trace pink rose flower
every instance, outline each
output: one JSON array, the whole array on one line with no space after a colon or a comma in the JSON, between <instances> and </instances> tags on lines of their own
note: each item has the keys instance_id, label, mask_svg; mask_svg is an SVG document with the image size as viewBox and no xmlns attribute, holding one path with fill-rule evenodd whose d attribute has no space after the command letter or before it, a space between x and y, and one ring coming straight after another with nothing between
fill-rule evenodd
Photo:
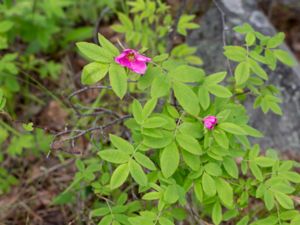
<instances>
[{"instance_id":1,"label":"pink rose flower","mask_svg":"<svg viewBox=\"0 0 300 225\"><path fill-rule=\"evenodd\" d=\"M203 121L204 125L207 129L212 130L218 122L217 118L214 116L208 116L204 118Z\"/></svg>"},{"instance_id":2,"label":"pink rose flower","mask_svg":"<svg viewBox=\"0 0 300 225\"><path fill-rule=\"evenodd\" d=\"M139 74L144 74L147 68L147 67L146 63L151 61L151 58L149 58L140 54L135 50L131 49L125 49L120 55L115 58L115 62L119 64L124 67L126 67L132 71Z\"/></svg>"}]
</instances>

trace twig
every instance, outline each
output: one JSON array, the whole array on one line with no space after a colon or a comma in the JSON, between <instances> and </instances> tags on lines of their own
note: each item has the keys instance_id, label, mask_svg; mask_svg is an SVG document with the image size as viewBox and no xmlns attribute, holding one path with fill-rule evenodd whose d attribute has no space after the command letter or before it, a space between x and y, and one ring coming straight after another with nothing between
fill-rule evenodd
<instances>
[{"instance_id":1,"label":"twig","mask_svg":"<svg viewBox=\"0 0 300 225\"><path fill-rule=\"evenodd\" d=\"M98 43L98 34L100 26L102 20L106 13L107 14L110 10L110 8L109 7L105 7L101 12L99 16L95 25L94 34L94 41L97 45Z\"/></svg>"},{"instance_id":2,"label":"twig","mask_svg":"<svg viewBox=\"0 0 300 225\"><path fill-rule=\"evenodd\" d=\"M89 90L98 89L102 90L103 89L111 89L111 86L106 86L99 85L95 86L85 86L85 87L78 90L74 92L68 96L68 102L71 107L75 112L78 117L84 116L83 115L79 110L79 108L82 108L82 106L75 106L72 102L71 100L73 97L78 95ZM105 111L108 112L108 110Z\"/></svg>"},{"instance_id":3,"label":"twig","mask_svg":"<svg viewBox=\"0 0 300 225\"><path fill-rule=\"evenodd\" d=\"M200 225L213 225L201 219L199 214L198 213L191 204L192 202L190 194L187 194L187 201L188 199L187 203L188 202L186 206L188 210L190 210L191 213L193 217L195 222L196 222Z\"/></svg>"},{"instance_id":4,"label":"twig","mask_svg":"<svg viewBox=\"0 0 300 225\"><path fill-rule=\"evenodd\" d=\"M213 2L219 12L221 16L222 24L222 34L223 46L224 48L227 44L226 32L228 29L228 28L226 24L225 18L225 14L221 7L219 5L216 0L213 0ZM227 59L226 62L227 62L227 66L229 70L231 76L233 76L233 74L231 66L229 59Z\"/></svg>"},{"instance_id":5,"label":"twig","mask_svg":"<svg viewBox=\"0 0 300 225\"><path fill-rule=\"evenodd\" d=\"M26 203L22 202L20 202L19 205L23 207L28 213L38 220L43 223L44 222L43 218L42 218L31 209Z\"/></svg>"},{"instance_id":6,"label":"twig","mask_svg":"<svg viewBox=\"0 0 300 225\"><path fill-rule=\"evenodd\" d=\"M26 181L26 185L28 185L32 183L36 180L40 178L41 177L48 175L53 172L69 165L73 163L74 161L74 159L70 159L68 160L67 160L60 164L58 164L46 170L45 171L45 172L39 174Z\"/></svg>"},{"instance_id":7,"label":"twig","mask_svg":"<svg viewBox=\"0 0 300 225\"><path fill-rule=\"evenodd\" d=\"M85 130L67 130L57 133L54 137L50 146L50 149L56 149L54 146L57 142L62 143L62 142L71 141L79 138L87 134L96 130L103 130L111 126L124 121L125 120L131 117L131 115L127 115L122 117L121 117L107 124L101 126L97 126L89 128ZM59 137L71 133L77 133L77 134L59 141L57 141L55 140Z\"/></svg>"}]
</instances>

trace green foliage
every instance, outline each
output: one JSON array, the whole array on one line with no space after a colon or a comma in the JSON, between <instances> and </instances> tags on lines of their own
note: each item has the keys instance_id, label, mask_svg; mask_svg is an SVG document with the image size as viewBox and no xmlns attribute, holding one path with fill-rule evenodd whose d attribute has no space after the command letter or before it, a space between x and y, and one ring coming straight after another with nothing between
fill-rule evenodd
<instances>
[{"instance_id":1,"label":"green foliage","mask_svg":"<svg viewBox=\"0 0 300 225\"><path fill-rule=\"evenodd\" d=\"M189 217L187 209L192 206L198 211L201 219L216 224L221 224L225 221L240 225L284 224L299 225L300 215L296 208L298 204L293 198L299 193L300 175L294 169L296 162L281 159L269 149L265 154L260 153L259 146L250 144L249 137L261 137L262 133L249 125L249 118L242 102L249 92L255 97L254 108L260 107L264 113L271 111L281 115L279 89L265 82L269 79L266 68L274 70L278 62L291 66L294 62L288 53L278 48L285 38L283 32L271 37L258 33L248 24L236 27L235 31L245 36L245 43L241 46L224 46L224 56L235 62L234 77L230 79L224 71L208 75L198 66L202 64L201 58L194 55L197 49L181 43L166 53L168 35L171 29L176 33L185 36L190 29L195 29L200 26L193 22L196 16L183 14L179 19L176 29L172 28L173 22L169 6L162 1L131 0L127 2L129 8L120 9L118 1L71 1L67 0L37 1L35 6L31 0L21 0L12 5L7 1L1 3L0 16L5 18L0 24L0 49L7 49L18 38L28 45L23 56L6 52L0 60L0 112L5 114L12 108L14 95L22 90L18 77L20 73L35 72L42 78L56 79L63 66L54 60L37 59L35 54L43 52L51 53L60 48L67 48L69 42L77 41L77 47L81 55L90 61L82 70L81 81L83 85L103 84L120 99L127 98L132 102L128 106L124 100L119 106L123 113L129 113L130 117L125 122L127 140L121 137L121 128L117 135L109 134L109 144L89 142L91 146L97 149L96 156L76 160L77 171L71 184L58 196L53 200L53 204L69 204L75 201L74 192L83 196L94 195L89 217L100 225L125 225L148 224L173 225ZM144 55L151 55L152 61L148 64L146 73L141 76L130 71L115 62L114 58L120 54L119 49L102 35L98 35L99 45L82 41L91 37L93 28L87 24L73 29L69 27L83 19L93 17L94 22L98 16L98 9L106 6L116 12L120 23L112 25L113 30L124 35L129 47L140 48ZM5 154L0 153L0 163L6 157L21 157L32 151L36 154L48 150L51 137L39 129L34 128L34 123L25 123L20 126L21 130L1 121L0 126L0 144L6 149ZM0 167L0 194L8 192L11 186L17 184L17 176L10 175L5 168ZM209 115L215 115L218 121L214 129L207 129L202 121ZM253 203L264 206L263 214L259 214L248 205ZM82 11L82 18L75 13L79 6Z\"/></svg>"},{"instance_id":2,"label":"green foliage","mask_svg":"<svg viewBox=\"0 0 300 225\"><path fill-rule=\"evenodd\" d=\"M103 78L107 72L100 69L88 69L94 65L107 65L112 89L120 99L127 93L143 93L147 98L143 104L137 99L133 100L128 111L133 115L125 123L131 133L131 142L115 135L110 135L111 147L101 149L98 153L103 164L99 171L106 176L92 176L88 179L83 179L85 168L82 164L73 182L67 190L76 189L76 184L83 181L92 186L95 193L108 195L112 202L107 201L101 207L93 209L90 215L102 217L99 224L175 224L175 222L186 218L185 212L181 218L171 211L179 208L184 211L187 204L186 196L192 193L193 203L201 210L201 217L219 225L224 221L232 221L238 225L277 224L296 224L300 213L294 210L295 206L292 196L298 193L297 188L300 182L300 175L293 170L294 165L292 161L279 160L274 152L269 151L264 155L260 153L259 145L250 145L249 137L263 137L262 133L248 125L249 118L239 95L246 97L248 92L256 96L254 107L260 106L266 114L269 110L281 114L279 92L275 87L264 82L269 78L262 63L275 70L274 61L270 60L271 55L287 65L291 65L289 57L277 49L284 37L281 33L271 37L267 37L253 30L250 25L245 24L234 29L245 35L246 47L234 46L226 46L224 53L227 58L237 62L233 78L226 83L227 72L221 72L208 75L201 69L192 65L201 63L192 63L186 58L194 53L194 49L185 45L175 47L170 54L163 53L153 58L154 63L149 63L146 73L138 77L109 59L109 53L115 56L120 53L108 40L99 38L101 47L85 43L78 43L80 51L88 58L94 61L83 69L82 82L86 84L93 84L99 81L106 82ZM263 203L269 214L265 217L250 217L243 212L253 200ZM130 2L131 11L144 18L156 9L149 3L140 0ZM131 35L135 26L129 17L124 14L118 14L123 24L113 28L119 31L123 29L126 35ZM216 115L218 124L211 130L204 127L202 119L209 115ZM130 198L118 203L124 194L134 190L130 185L137 186L136 192L143 198L130 202ZM128 78L138 82L128 89ZM132 204L138 204L134 210L129 210ZM150 16L147 20L156 20ZM144 42L141 46L148 46ZM149 9L144 12L145 6ZM85 76L90 82L86 82Z\"/></svg>"},{"instance_id":3,"label":"green foliage","mask_svg":"<svg viewBox=\"0 0 300 225\"><path fill-rule=\"evenodd\" d=\"M139 0L132 0L127 2L130 8L129 13L123 13L119 12L118 17L120 24L114 24L112 27L114 31L121 33L125 35L126 42L132 47L142 46L145 48L151 48L151 51L154 52L164 53L166 48L166 37L169 31L172 26L172 16L170 11L170 7L164 2L160 0L153 1ZM199 25L193 22L195 15L189 15L183 14L179 19L177 29L176 31L180 34L186 36L188 30L195 29L199 27ZM189 59L190 62L201 63L201 61L198 57L192 56Z\"/></svg>"}]
</instances>

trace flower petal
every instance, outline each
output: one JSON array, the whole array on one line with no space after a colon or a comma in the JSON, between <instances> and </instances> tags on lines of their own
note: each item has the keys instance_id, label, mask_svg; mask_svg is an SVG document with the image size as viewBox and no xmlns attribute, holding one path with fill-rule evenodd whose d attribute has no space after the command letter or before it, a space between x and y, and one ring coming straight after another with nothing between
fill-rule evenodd
<instances>
[{"instance_id":1,"label":"flower petal","mask_svg":"<svg viewBox=\"0 0 300 225\"><path fill-rule=\"evenodd\" d=\"M151 60L152 59L145 56L138 54L136 55L136 59L137 61L146 62L150 62Z\"/></svg>"},{"instance_id":2,"label":"flower petal","mask_svg":"<svg viewBox=\"0 0 300 225\"><path fill-rule=\"evenodd\" d=\"M119 56L115 58L115 62L119 64L124 67L130 67L131 65L131 63L126 56L124 57L119 57Z\"/></svg>"},{"instance_id":3,"label":"flower petal","mask_svg":"<svg viewBox=\"0 0 300 225\"><path fill-rule=\"evenodd\" d=\"M131 62L131 66L129 67L128 68L132 70L134 72L140 74L144 74L146 71L147 67L145 62L137 61L133 62Z\"/></svg>"}]
</instances>

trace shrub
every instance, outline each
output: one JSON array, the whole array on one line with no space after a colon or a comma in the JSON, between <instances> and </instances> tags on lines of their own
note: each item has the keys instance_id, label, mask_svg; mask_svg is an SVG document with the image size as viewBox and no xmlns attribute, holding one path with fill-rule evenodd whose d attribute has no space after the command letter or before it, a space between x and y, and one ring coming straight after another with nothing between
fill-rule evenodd
<instances>
[{"instance_id":1,"label":"shrub","mask_svg":"<svg viewBox=\"0 0 300 225\"><path fill-rule=\"evenodd\" d=\"M179 59L165 52L150 58L146 51L143 55L135 50L122 50L122 53L109 41L99 34L99 45L83 42L77 43L80 53L91 61L82 71L82 84L93 85L101 81L103 86L92 86L85 88L104 88L115 93L120 99L119 107L126 113L107 125L91 128L78 134L83 136L91 131L103 129L114 124L123 122L129 131L124 139L121 132L109 135L111 146L97 147L98 160L94 157L88 160L76 160L78 171L72 183L66 191L55 199L56 203L62 203L71 190L78 191L84 186L92 188L96 201L90 216L99 218L99 225L112 224L155 224L168 225L186 219L192 224L203 224L207 221L219 224L223 221L229 221L239 225L291 224L296 225L300 220L299 212L295 208L295 195L299 190L300 175L292 170L297 163L289 160L280 160L274 150L268 149L261 154L259 145L250 143L248 137L263 137L262 133L248 124L249 118L243 102L250 92L255 97L254 108L260 107L266 114L270 110L277 114L281 115L279 92L277 88L267 83L268 75L265 71L266 66L274 71L278 61L290 66L294 63L285 51L278 49L284 38L282 33L269 37L257 32L248 23L234 29L245 36L245 44L241 46L226 46L223 51L227 59L235 62L234 73L229 76L223 71L208 75L201 68L191 65L189 60ZM131 104L127 105L122 99L126 97L132 99Z\"/></svg>"}]
</instances>

